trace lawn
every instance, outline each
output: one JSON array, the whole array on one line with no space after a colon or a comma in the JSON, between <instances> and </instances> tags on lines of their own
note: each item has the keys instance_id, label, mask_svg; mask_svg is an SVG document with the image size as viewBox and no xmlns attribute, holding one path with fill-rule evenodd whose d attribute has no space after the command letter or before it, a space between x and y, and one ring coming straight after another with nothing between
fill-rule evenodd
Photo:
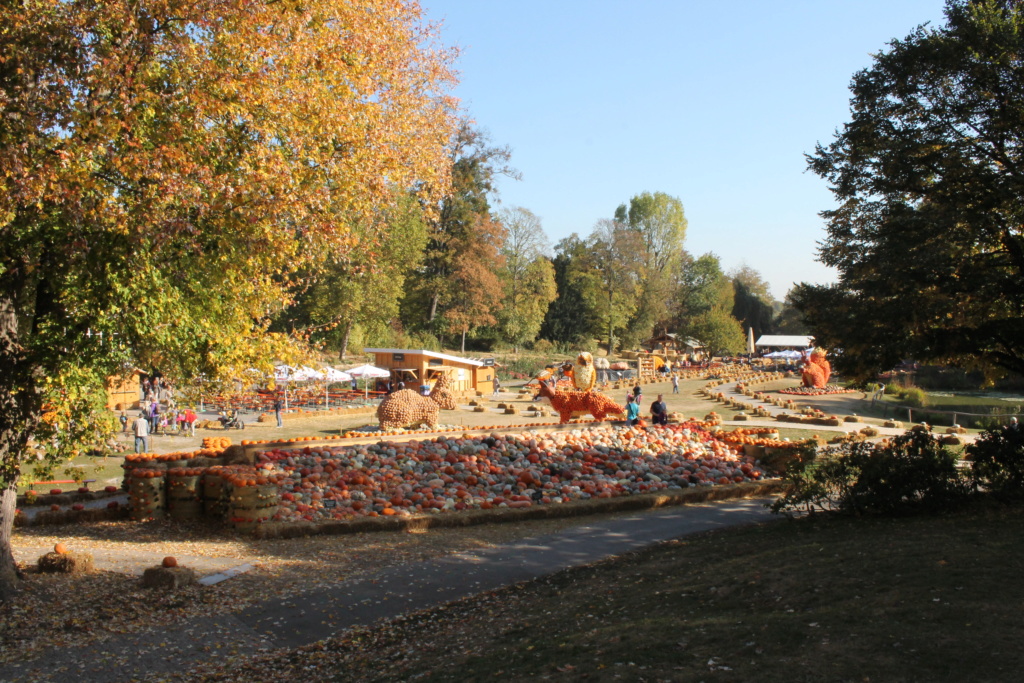
<instances>
[{"instance_id":1,"label":"lawn","mask_svg":"<svg viewBox=\"0 0 1024 683\"><path fill-rule=\"evenodd\" d=\"M693 536L593 566L563 571L549 578L484 595L300 650L273 655L203 680L266 680L290 675L308 680L381 681L585 680L825 681L1019 680L1024 654L1019 646L1024 634L1019 614L1024 598L1024 511L1017 509L981 509L941 517L892 519L804 518Z\"/></svg>"}]
</instances>

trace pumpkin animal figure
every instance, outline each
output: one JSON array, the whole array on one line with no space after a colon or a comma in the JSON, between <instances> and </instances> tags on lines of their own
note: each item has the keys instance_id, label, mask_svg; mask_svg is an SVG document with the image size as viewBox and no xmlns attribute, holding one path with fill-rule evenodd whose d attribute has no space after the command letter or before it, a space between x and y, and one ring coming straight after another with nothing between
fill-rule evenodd
<instances>
[{"instance_id":1,"label":"pumpkin animal figure","mask_svg":"<svg viewBox=\"0 0 1024 683\"><path fill-rule=\"evenodd\" d=\"M826 386L830 377L831 371L830 364L826 359L826 355L823 350L817 349L812 353L810 358L802 373L802 380L803 386L809 387L822 388Z\"/></svg>"},{"instance_id":2,"label":"pumpkin animal figure","mask_svg":"<svg viewBox=\"0 0 1024 683\"><path fill-rule=\"evenodd\" d=\"M582 391L589 391L593 389L596 383L596 377L597 375L593 359L592 354L588 352L581 352L577 358L572 377L576 388Z\"/></svg>"},{"instance_id":3,"label":"pumpkin animal figure","mask_svg":"<svg viewBox=\"0 0 1024 683\"><path fill-rule=\"evenodd\" d=\"M573 417L590 413L597 421L602 421L608 416L614 416L619 419L624 419L625 410L611 399L595 391L563 390L557 390L542 380L539 384L539 396L548 401L559 414L561 425L566 423Z\"/></svg>"},{"instance_id":4,"label":"pumpkin animal figure","mask_svg":"<svg viewBox=\"0 0 1024 683\"><path fill-rule=\"evenodd\" d=\"M457 406L450 388L453 380L445 373L438 380L429 396L423 396L411 389L400 390L386 396L378 408L377 415L381 429L389 429L426 424L431 427L437 427L439 409L454 410Z\"/></svg>"}]
</instances>

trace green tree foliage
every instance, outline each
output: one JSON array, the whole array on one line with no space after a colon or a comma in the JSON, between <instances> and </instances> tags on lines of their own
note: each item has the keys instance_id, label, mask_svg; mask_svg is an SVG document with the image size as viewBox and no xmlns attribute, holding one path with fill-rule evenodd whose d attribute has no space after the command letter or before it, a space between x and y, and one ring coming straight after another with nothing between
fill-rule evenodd
<instances>
[{"instance_id":1,"label":"green tree foliage","mask_svg":"<svg viewBox=\"0 0 1024 683\"><path fill-rule=\"evenodd\" d=\"M417 187L425 204L433 206L447 190L448 146L454 130L450 52L438 49L416 6L395 0L320 0L313 4L248 0L37 0L0 4L0 328L0 599L8 598L16 581L9 543L19 466L34 445L56 458L72 454L90 434L81 425L99 425L93 414L105 378L130 366L157 367L171 377L231 378L251 366L265 368L295 347L285 337L266 334L272 315L289 302L294 277L309 263L325 257L344 258L356 244L349 230Z\"/></svg>"},{"instance_id":2,"label":"green tree foliage","mask_svg":"<svg viewBox=\"0 0 1024 683\"><path fill-rule=\"evenodd\" d=\"M614 220L639 236L643 251L641 266L638 270L638 294L635 306L627 322L625 342L631 345L650 337L657 324L667 322L669 315L669 301L671 294L671 275L685 253L683 247L687 226L687 221L682 203L679 199L661 192L650 193L645 192L631 198L629 206L621 205L616 209Z\"/></svg>"},{"instance_id":3,"label":"green tree foliage","mask_svg":"<svg viewBox=\"0 0 1024 683\"><path fill-rule=\"evenodd\" d=\"M945 26L920 28L874 56L872 66L855 75L852 85L852 117L828 147L818 146L809 167L830 184L839 208L824 212L828 233L820 251L820 261L839 270L839 282L833 286L799 286L793 298L819 344L843 349L836 366L852 374L865 376L904 357L967 364L972 363L1024 372L1024 216L1022 163L1024 126L1024 5L1006 0L948 1Z\"/></svg>"},{"instance_id":4,"label":"green tree foliage","mask_svg":"<svg viewBox=\"0 0 1024 683\"><path fill-rule=\"evenodd\" d=\"M734 296L732 315L741 323L744 333L752 327L755 339L764 334L773 334L775 330L775 308L768 284L758 272L749 266L744 265L730 273L733 283Z\"/></svg>"},{"instance_id":5,"label":"green tree foliage","mask_svg":"<svg viewBox=\"0 0 1024 683\"><path fill-rule=\"evenodd\" d=\"M746 346L746 337L740 323L732 315L727 308L715 306L691 319L686 326L684 334L701 343L708 355L733 355L743 352Z\"/></svg>"},{"instance_id":6,"label":"green tree foliage","mask_svg":"<svg viewBox=\"0 0 1024 683\"><path fill-rule=\"evenodd\" d=\"M640 234L615 221L604 219L598 221L588 240L589 261L583 263L582 279L585 284L583 289L588 306L599 313L602 320L600 328L608 334L609 355L615 347L616 335L623 337L639 303L646 253ZM624 339L624 344L635 343L636 339Z\"/></svg>"},{"instance_id":7,"label":"green tree foliage","mask_svg":"<svg viewBox=\"0 0 1024 683\"><path fill-rule=\"evenodd\" d=\"M601 333L599 316L594 301L587 296L585 290L588 283L588 272L594 265L586 243L574 233L555 245L555 256L552 262L556 293L556 297L547 310L540 332L541 337L557 344L576 345Z\"/></svg>"},{"instance_id":8,"label":"green tree foliage","mask_svg":"<svg viewBox=\"0 0 1024 683\"><path fill-rule=\"evenodd\" d=\"M518 207L503 210L498 214L505 231L505 238L501 250L505 266L500 272L504 291L500 313L498 315L499 329L504 340L513 344L515 349L536 339L549 306L557 294L552 263L545 256L548 246L539 218L527 209Z\"/></svg>"},{"instance_id":9,"label":"green tree foliage","mask_svg":"<svg viewBox=\"0 0 1024 683\"><path fill-rule=\"evenodd\" d=\"M398 304L403 294L407 274L420 264L427 237L426 227L419 204L411 198L407 198L393 209L382 212L376 221L365 228L359 225L352 227L353 238L358 240L349 253L342 258L330 258L313 266L308 275L300 280L293 304L283 312L274 327L283 331L305 330L314 342L321 342L344 358L354 332L362 339L386 339L398 314Z\"/></svg>"},{"instance_id":10,"label":"green tree foliage","mask_svg":"<svg viewBox=\"0 0 1024 683\"><path fill-rule=\"evenodd\" d=\"M778 334L791 335L805 335L809 334L807 325L801 312L794 304L793 297L793 290L787 293L773 324Z\"/></svg>"},{"instance_id":11,"label":"green tree foliage","mask_svg":"<svg viewBox=\"0 0 1024 683\"><path fill-rule=\"evenodd\" d=\"M687 255L681 262L675 284L675 326L681 329L685 328L690 320L716 307L726 308L733 306L734 294L732 280L723 272L718 256L709 252L695 259Z\"/></svg>"}]
</instances>

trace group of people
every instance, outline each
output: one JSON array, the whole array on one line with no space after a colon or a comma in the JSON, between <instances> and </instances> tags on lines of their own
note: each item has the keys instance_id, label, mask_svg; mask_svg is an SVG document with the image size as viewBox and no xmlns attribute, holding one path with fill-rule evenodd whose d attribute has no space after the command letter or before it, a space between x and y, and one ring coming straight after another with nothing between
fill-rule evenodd
<instances>
[{"instance_id":1,"label":"group of people","mask_svg":"<svg viewBox=\"0 0 1024 683\"><path fill-rule=\"evenodd\" d=\"M138 416L130 425L135 438L135 449L137 453L146 452L148 448L148 436L158 434L162 431L166 433L185 434L194 437L198 416L190 407L183 410L172 408L164 410L158 401L152 401L141 409ZM129 428L129 420L126 413L122 412L119 419L122 427L122 432L127 432Z\"/></svg>"},{"instance_id":2,"label":"group of people","mask_svg":"<svg viewBox=\"0 0 1024 683\"><path fill-rule=\"evenodd\" d=\"M642 419L640 416L642 401L642 388L638 383L634 388L632 393L627 395L626 400L626 420L631 425L636 425L640 424ZM652 424L660 425L664 425L668 423L668 413L667 406L663 398L663 394L658 394L656 400L651 404L650 411L650 419ZM676 386L674 383L674 390Z\"/></svg>"}]
</instances>

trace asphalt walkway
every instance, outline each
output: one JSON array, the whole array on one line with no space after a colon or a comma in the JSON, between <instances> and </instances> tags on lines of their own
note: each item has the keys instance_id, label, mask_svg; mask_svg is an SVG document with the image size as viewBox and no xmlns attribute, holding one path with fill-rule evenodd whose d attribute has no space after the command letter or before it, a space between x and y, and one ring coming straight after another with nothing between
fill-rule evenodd
<instances>
[{"instance_id":1,"label":"asphalt walkway","mask_svg":"<svg viewBox=\"0 0 1024 683\"><path fill-rule=\"evenodd\" d=\"M580 521L579 525L553 533L473 552L458 552L441 558L393 567L327 588L264 602L231 614L191 620L172 630L118 636L80 648L55 650L34 661L0 666L0 681L110 682L134 680L149 675L172 675L204 662L215 662L227 657L251 656L259 652L279 648L293 648L331 637L355 626L366 625L516 583L535 579L565 568L584 565L684 535L772 519L763 499L743 499L630 513L597 522Z\"/></svg>"}]
</instances>

